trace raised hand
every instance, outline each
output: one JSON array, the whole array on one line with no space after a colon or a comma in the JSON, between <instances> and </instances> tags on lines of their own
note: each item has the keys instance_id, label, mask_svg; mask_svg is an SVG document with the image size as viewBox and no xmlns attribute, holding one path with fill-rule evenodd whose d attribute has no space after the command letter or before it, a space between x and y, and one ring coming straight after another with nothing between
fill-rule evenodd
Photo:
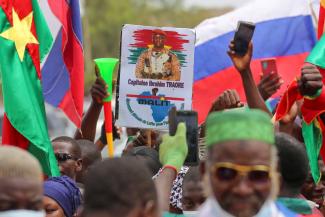
<instances>
[{"instance_id":1,"label":"raised hand","mask_svg":"<svg viewBox=\"0 0 325 217\"><path fill-rule=\"evenodd\" d=\"M239 73L243 74L249 70L250 68L250 64L252 56L253 50L253 45L250 41L247 52L244 56L237 55L235 51L235 47L233 39L229 44L229 48L228 52L227 52L232 61L234 66L237 70Z\"/></svg>"},{"instance_id":2,"label":"raised hand","mask_svg":"<svg viewBox=\"0 0 325 217\"><path fill-rule=\"evenodd\" d=\"M263 75L262 75L261 79L258 85L258 89L262 97L265 101L271 97L282 85L284 82L279 75L280 74L274 73L269 73L271 74Z\"/></svg>"},{"instance_id":3,"label":"raised hand","mask_svg":"<svg viewBox=\"0 0 325 217\"><path fill-rule=\"evenodd\" d=\"M322 80L322 76L320 72L315 65L308 64L308 65L303 66L301 74L301 77L298 83L299 87L300 93L305 96L312 96L316 94L318 90L319 90L322 88L323 84Z\"/></svg>"},{"instance_id":4,"label":"raised hand","mask_svg":"<svg viewBox=\"0 0 325 217\"><path fill-rule=\"evenodd\" d=\"M210 112L219 111L226 109L229 109L241 107L244 105L240 100L240 98L236 90L226 90L220 95L212 105Z\"/></svg>"},{"instance_id":5,"label":"raised hand","mask_svg":"<svg viewBox=\"0 0 325 217\"><path fill-rule=\"evenodd\" d=\"M102 104L103 99L109 96L109 95L106 90L107 90L107 85L104 80L100 77L97 77L96 81L95 82L92 86L90 92L94 103L98 104Z\"/></svg>"}]
</instances>

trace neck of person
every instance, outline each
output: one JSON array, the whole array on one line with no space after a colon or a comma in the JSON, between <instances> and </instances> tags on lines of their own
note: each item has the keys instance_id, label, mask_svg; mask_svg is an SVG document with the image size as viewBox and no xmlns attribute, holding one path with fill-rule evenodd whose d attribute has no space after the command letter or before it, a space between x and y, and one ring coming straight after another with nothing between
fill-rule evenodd
<instances>
[{"instance_id":1,"label":"neck of person","mask_svg":"<svg viewBox=\"0 0 325 217\"><path fill-rule=\"evenodd\" d=\"M156 52L160 52L163 48L164 47L153 47L153 49L152 50Z\"/></svg>"},{"instance_id":2,"label":"neck of person","mask_svg":"<svg viewBox=\"0 0 325 217\"><path fill-rule=\"evenodd\" d=\"M300 192L300 188L296 188L290 187L283 183L281 189L279 193L279 197L294 198L299 198Z\"/></svg>"}]
</instances>

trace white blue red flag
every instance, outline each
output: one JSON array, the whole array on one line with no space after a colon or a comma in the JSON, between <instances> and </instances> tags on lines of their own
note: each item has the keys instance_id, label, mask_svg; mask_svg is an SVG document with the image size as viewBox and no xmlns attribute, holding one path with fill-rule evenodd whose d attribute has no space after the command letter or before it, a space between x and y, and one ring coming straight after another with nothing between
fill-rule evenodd
<instances>
[{"instance_id":1,"label":"white blue red flag","mask_svg":"<svg viewBox=\"0 0 325 217\"><path fill-rule=\"evenodd\" d=\"M285 82L281 89L273 97L277 97L284 92L287 86L299 72L302 65L308 54L316 43L316 36L311 15L311 9L308 0L256 0L246 6L219 17L209 19L204 21L196 27L197 41L195 52L193 107L199 112L199 119L201 123L204 120L213 101L221 93L227 89L236 89L239 93L243 101L245 97L240 77L234 68L231 61L226 52L228 48L229 43L232 39L239 20L254 22L256 26L255 32L253 37L254 49L252 65L251 65L255 80L258 81L261 70L260 59L276 57L278 71Z\"/></svg>"},{"instance_id":2,"label":"white blue red flag","mask_svg":"<svg viewBox=\"0 0 325 217\"><path fill-rule=\"evenodd\" d=\"M40 5L52 34L53 40L54 38L53 46L42 66L42 78L43 94L46 102L63 110L70 120L80 129L83 109L84 87L84 63L82 35L82 30L80 14L79 0L41 0Z\"/></svg>"}]
</instances>

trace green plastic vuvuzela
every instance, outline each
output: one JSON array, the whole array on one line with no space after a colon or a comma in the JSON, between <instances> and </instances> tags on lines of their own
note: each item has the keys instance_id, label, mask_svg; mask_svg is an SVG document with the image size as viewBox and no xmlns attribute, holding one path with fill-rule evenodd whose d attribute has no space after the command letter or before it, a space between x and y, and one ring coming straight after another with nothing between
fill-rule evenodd
<instances>
[{"instance_id":1,"label":"green plastic vuvuzela","mask_svg":"<svg viewBox=\"0 0 325 217\"><path fill-rule=\"evenodd\" d=\"M102 101L106 102L110 102L112 100L113 92L112 94L113 78L113 72L115 68L115 67L119 60L115 58L97 58L99 59L94 59L94 61L99 70L100 75L104 80L108 86L107 91L109 93L109 97L106 98Z\"/></svg>"}]
</instances>

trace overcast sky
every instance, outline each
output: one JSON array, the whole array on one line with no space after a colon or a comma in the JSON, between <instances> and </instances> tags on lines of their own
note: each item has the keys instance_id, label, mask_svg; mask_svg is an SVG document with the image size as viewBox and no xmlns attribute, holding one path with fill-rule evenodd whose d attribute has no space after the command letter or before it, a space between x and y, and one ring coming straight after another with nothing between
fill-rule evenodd
<instances>
[{"instance_id":1,"label":"overcast sky","mask_svg":"<svg viewBox=\"0 0 325 217\"><path fill-rule=\"evenodd\" d=\"M186 5L190 6L195 5L205 7L228 7L226 6L235 7L239 7L245 4L246 3L252 1L250 0L185 0Z\"/></svg>"}]
</instances>

